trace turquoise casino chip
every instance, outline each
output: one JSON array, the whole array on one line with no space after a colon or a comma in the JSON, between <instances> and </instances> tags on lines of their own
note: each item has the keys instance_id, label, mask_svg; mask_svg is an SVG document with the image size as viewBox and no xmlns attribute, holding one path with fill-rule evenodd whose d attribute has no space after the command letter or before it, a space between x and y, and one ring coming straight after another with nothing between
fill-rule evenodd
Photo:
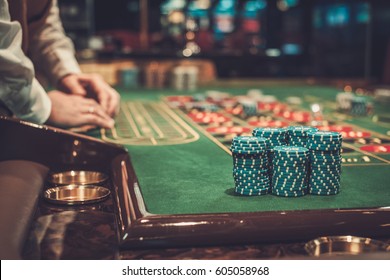
<instances>
[{"instance_id":1,"label":"turquoise casino chip","mask_svg":"<svg viewBox=\"0 0 390 280\"><path fill-rule=\"evenodd\" d=\"M275 155L294 155L298 156L303 155L309 155L309 151L308 149L304 147L294 146L277 146L273 148L273 150Z\"/></svg>"}]
</instances>

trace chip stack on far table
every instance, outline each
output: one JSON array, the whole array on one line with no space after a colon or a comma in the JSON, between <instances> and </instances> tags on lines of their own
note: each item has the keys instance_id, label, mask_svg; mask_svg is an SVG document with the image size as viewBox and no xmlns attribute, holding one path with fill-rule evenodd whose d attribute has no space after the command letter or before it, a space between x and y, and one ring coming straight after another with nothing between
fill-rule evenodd
<instances>
[{"instance_id":1,"label":"chip stack on far table","mask_svg":"<svg viewBox=\"0 0 390 280\"><path fill-rule=\"evenodd\" d=\"M164 63L160 63L156 61L153 61L144 67L144 84L146 88L162 88L166 86L167 80L167 76L168 68L166 64Z\"/></svg>"},{"instance_id":2,"label":"chip stack on far table","mask_svg":"<svg viewBox=\"0 0 390 280\"><path fill-rule=\"evenodd\" d=\"M354 96L352 100L351 105L350 113L353 115L362 116L367 115L367 107L368 103L366 98L362 96Z\"/></svg>"},{"instance_id":3,"label":"chip stack on far table","mask_svg":"<svg viewBox=\"0 0 390 280\"><path fill-rule=\"evenodd\" d=\"M249 89L247 93L247 96L256 101L261 101L263 97L263 93L262 90L258 89Z\"/></svg>"},{"instance_id":4,"label":"chip stack on far table","mask_svg":"<svg viewBox=\"0 0 390 280\"><path fill-rule=\"evenodd\" d=\"M174 89L179 90L194 90L197 88L198 76L198 69L196 66L186 65L180 65L175 67L172 71L171 80L171 85Z\"/></svg>"},{"instance_id":5,"label":"chip stack on far table","mask_svg":"<svg viewBox=\"0 0 390 280\"><path fill-rule=\"evenodd\" d=\"M119 81L119 85L124 88L135 88L139 86L139 68L135 66L131 66L133 67L122 68L118 70Z\"/></svg>"},{"instance_id":6,"label":"chip stack on far table","mask_svg":"<svg viewBox=\"0 0 390 280\"><path fill-rule=\"evenodd\" d=\"M202 93L197 93L193 95L193 100L196 101L206 101L206 95Z\"/></svg>"},{"instance_id":7,"label":"chip stack on far table","mask_svg":"<svg viewBox=\"0 0 390 280\"><path fill-rule=\"evenodd\" d=\"M260 128L255 128L252 133L253 136L262 137L266 138L267 140L268 154L269 172L270 180L272 176L272 167L273 151L273 147L278 146L282 146L287 145L287 130L284 128L264 128L258 127Z\"/></svg>"},{"instance_id":8,"label":"chip stack on far table","mask_svg":"<svg viewBox=\"0 0 390 280\"><path fill-rule=\"evenodd\" d=\"M191 103L192 109L197 109L201 111L212 112L216 112L220 109L219 108L216 104L211 103L207 101L200 101L196 102Z\"/></svg>"},{"instance_id":9,"label":"chip stack on far table","mask_svg":"<svg viewBox=\"0 0 390 280\"><path fill-rule=\"evenodd\" d=\"M250 136L238 136L233 139L231 149L233 157L233 175L235 183L235 192L240 195L255 196L264 195L270 192L270 181L268 173L267 142L265 138Z\"/></svg>"},{"instance_id":10,"label":"chip stack on far table","mask_svg":"<svg viewBox=\"0 0 390 280\"><path fill-rule=\"evenodd\" d=\"M288 127L287 128L287 141L289 146L297 146L306 147L307 142L308 132L313 132L318 131L318 129L314 127L306 126L290 126Z\"/></svg>"},{"instance_id":11,"label":"chip stack on far table","mask_svg":"<svg viewBox=\"0 0 390 280\"><path fill-rule=\"evenodd\" d=\"M307 194L308 188L309 160L309 150L303 147L285 146L276 146L274 149L274 155L272 163L273 168L272 183L272 194L279 196L290 197L299 197Z\"/></svg>"},{"instance_id":12,"label":"chip stack on far table","mask_svg":"<svg viewBox=\"0 0 390 280\"><path fill-rule=\"evenodd\" d=\"M336 97L336 101L339 109L341 110L348 111L351 109L351 103L354 97L354 94L350 92L340 92L342 93L338 93Z\"/></svg>"},{"instance_id":13,"label":"chip stack on far table","mask_svg":"<svg viewBox=\"0 0 390 280\"><path fill-rule=\"evenodd\" d=\"M242 107L243 109L243 117L248 118L246 117L256 116L257 114L258 107L257 105L257 101L253 100L243 100L239 101L239 103Z\"/></svg>"},{"instance_id":14,"label":"chip stack on far table","mask_svg":"<svg viewBox=\"0 0 390 280\"><path fill-rule=\"evenodd\" d=\"M307 147L310 151L310 166L309 189L309 194L322 195L333 195L339 193L340 189L341 159L342 136L339 132L321 131L309 132L308 137Z\"/></svg>"}]
</instances>

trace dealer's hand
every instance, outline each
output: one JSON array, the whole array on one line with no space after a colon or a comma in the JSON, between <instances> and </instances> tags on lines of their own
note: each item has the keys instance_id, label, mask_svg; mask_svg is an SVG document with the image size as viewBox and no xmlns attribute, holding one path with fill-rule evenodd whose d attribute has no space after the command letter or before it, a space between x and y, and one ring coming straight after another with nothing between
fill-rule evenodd
<instances>
[{"instance_id":1,"label":"dealer's hand","mask_svg":"<svg viewBox=\"0 0 390 280\"><path fill-rule=\"evenodd\" d=\"M114 121L105 111L100 104L93 99L74 94L69 94L55 90L53 91L47 92L52 104L51 113L47 122L49 124L60 127L78 127L86 125L92 125L107 128L112 128L114 125Z\"/></svg>"},{"instance_id":2,"label":"dealer's hand","mask_svg":"<svg viewBox=\"0 0 390 280\"><path fill-rule=\"evenodd\" d=\"M83 96L87 96L87 89L95 97L107 114L113 117L117 115L119 111L120 100L120 96L118 92L105 82L101 76L96 74L71 74L62 78L59 82L59 88L64 91L69 93L82 95Z\"/></svg>"}]
</instances>

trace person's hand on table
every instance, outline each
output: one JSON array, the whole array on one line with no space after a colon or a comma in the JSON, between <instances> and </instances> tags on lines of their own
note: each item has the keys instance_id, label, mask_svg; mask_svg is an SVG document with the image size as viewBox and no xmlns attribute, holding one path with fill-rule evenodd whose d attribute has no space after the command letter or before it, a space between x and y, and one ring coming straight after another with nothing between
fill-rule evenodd
<instances>
[{"instance_id":1,"label":"person's hand on table","mask_svg":"<svg viewBox=\"0 0 390 280\"><path fill-rule=\"evenodd\" d=\"M119 111L120 100L120 96L118 92L105 82L101 76L96 74L70 74L62 78L59 82L59 88L65 92L79 95L86 96L88 91L88 93L92 93L106 113L112 117L116 116Z\"/></svg>"},{"instance_id":2,"label":"person's hand on table","mask_svg":"<svg viewBox=\"0 0 390 280\"><path fill-rule=\"evenodd\" d=\"M88 125L97 126L105 128L112 128L114 125L114 121L105 111L102 106L93 99L74 94L69 94L55 90L47 92L52 104L51 113L47 122L49 124L61 127L78 127Z\"/></svg>"}]
</instances>

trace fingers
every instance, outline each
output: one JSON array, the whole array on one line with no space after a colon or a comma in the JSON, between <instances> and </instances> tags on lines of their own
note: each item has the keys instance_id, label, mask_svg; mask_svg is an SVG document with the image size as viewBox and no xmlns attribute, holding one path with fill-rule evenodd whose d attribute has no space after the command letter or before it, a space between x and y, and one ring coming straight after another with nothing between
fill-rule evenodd
<instances>
[{"instance_id":1,"label":"fingers","mask_svg":"<svg viewBox=\"0 0 390 280\"><path fill-rule=\"evenodd\" d=\"M98 100L101 105L107 113L110 113L108 109L108 105L110 101L110 95L107 93L106 86L96 81L94 81L94 83L92 86L92 87L94 94L96 94Z\"/></svg>"},{"instance_id":2,"label":"fingers","mask_svg":"<svg viewBox=\"0 0 390 280\"><path fill-rule=\"evenodd\" d=\"M83 85L80 82L78 76L74 74L71 74L66 76L61 79L59 84L60 88L66 92L73 93L71 94L76 94L84 96L88 93L87 92Z\"/></svg>"},{"instance_id":3,"label":"fingers","mask_svg":"<svg viewBox=\"0 0 390 280\"><path fill-rule=\"evenodd\" d=\"M48 121L49 124L61 127L78 127L86 125L92 125L107 128L112 128L115 122L105 111L99 103L92 99L85 98L77 95L71 95L56 91L52 91L48 94L52 104L52 109Z\"/></svg>"},{"instance_id":4,"label":"fingers","mask_svg":"<svg viewBox=\"0 0 390 280\"><path fill-rule=\"evenodd\" d=\"M114 120L113 120L110 118L108 118L108 119L98 114L85 114L83 118L83 122L86 124L95 125L100 126L98 127L109 128L107 129L113 128L114 124Z\"/></svg>"},{"instance_id":5,"label":"fingers","mask_svg":"<svg viewBox=\"0 0 390 280\"><path fill-rule=\"evenodd\" d=\"M107 111L110 116L116 116L119 112L120 97L119 93L115 90L113 88L109 87L107 90L109 98L108 99Z\"/></svg>"},{"instance_id":6,"label":"fingers","mask_svg":"<svg viewBox=\"0 0 390 280\"><path fill-rule=\"evenodd\" d=\"M101 76L94 74L79 74L79 79L80 83L88 84L93 93L97 98L100 104L107 113L111 116L116 116L119 111L120 96L118 92L110 86L103 80Z\"/></svg>"},{"instance_id":7,"label":"fingers","mask_svg":"<svg viewBox=\"0 0 390 280\"><path fill-rule=\"evenodd\" d=\"M112 128L114 125L114 120L103 110L102 106L101 106L93 100L92 101L94 102L90 102L93 104L90 104L83 110L84 114L85 124L93 124L106 128Z\"/></svg>"}]
</instances>

